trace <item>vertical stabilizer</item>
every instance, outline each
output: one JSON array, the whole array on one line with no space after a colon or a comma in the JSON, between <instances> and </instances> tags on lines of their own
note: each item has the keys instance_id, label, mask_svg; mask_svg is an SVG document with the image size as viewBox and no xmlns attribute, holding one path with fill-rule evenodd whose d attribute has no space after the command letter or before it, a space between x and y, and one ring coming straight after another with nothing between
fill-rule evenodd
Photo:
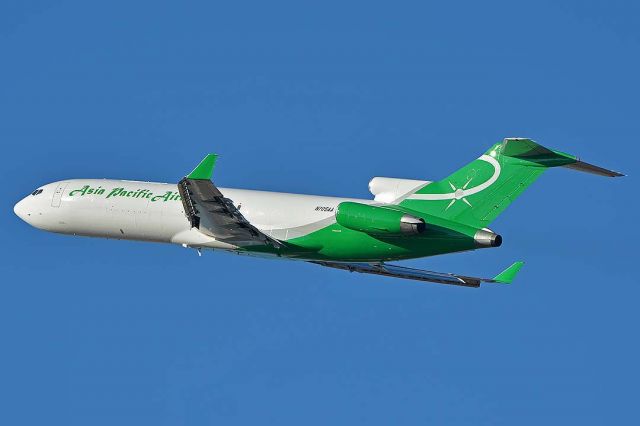
<instances>
[{"instance_id":1,"label":"vertical stabilizer","mask_svg":"<svg viewBox=\"0 0 640 426\"><path fill-rule=\"evenodd\" d=\"M529 139L519 138L508 138L493 146L477 159L458 170L443 180L425 185L401 201L400 205L414 210L479 228L487 227L497 217L530 185L548 168L561 166L606 176L623 176L618 173L582 162L575 156L546 148Z\"/></svg>"}]
</instances>

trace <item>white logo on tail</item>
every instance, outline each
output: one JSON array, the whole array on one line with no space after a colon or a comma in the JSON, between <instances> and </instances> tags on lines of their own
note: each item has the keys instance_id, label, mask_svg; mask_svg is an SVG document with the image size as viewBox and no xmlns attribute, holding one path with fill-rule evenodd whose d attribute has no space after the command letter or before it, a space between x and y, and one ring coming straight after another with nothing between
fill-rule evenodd
<instances>
[{"instance_id":1,"label":"white logo on tail","mask_svg":"<svg viewBox=\"0 0 640 426\"><path fill-rule=\"evenodd\" d=\"M451 200L445 210L450 208L457 200L461 200L469 206L472 206L470 202L464 197L467 197L478 193L486 189L496 182L500 175L501 167L497 160L491 156L487 155L482 155L479 160L484 161L490 164L494 167L494 174L485 182L477 186L467 189L473 178L471 178L460 188L456 188L450 181L449 184L453 192L442 194L413 194L406 199L412 200Z\"/></svg>"}]
</instances>

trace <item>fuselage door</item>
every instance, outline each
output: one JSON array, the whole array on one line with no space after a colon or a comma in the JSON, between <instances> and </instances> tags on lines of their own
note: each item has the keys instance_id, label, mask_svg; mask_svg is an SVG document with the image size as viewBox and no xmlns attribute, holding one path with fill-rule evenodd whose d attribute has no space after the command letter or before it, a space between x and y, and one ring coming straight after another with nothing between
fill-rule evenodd
<instances>
[{"instance_id":1,"label":"fuselage door","mask_svg":"<svg viewBox=\"0 0 640 426\"><path fill-rule=\"evenodd\" d=\"M54 207L58 207L61 205L61 201L62 195L68 183L69 182L63 182L58 185L54 193L52 198L52 202L51 206Z\"/></svg>"}]
</instances>

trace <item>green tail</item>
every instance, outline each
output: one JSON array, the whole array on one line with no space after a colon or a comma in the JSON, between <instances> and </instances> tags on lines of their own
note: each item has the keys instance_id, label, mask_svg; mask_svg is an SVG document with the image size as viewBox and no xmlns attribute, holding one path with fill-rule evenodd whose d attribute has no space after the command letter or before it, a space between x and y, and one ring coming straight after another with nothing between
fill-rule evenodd
<instances>
[{"instance_id":1,"label":"green tail","mask_svg":"<svg viewBox=\"0 0 640 426\"><path fill-rule=\"evenodd\" d=\"M477 228L485 228L495 219L530 185L548 168L562 166L605 176L621 176L623 175L581 161L574 156L546 148L529 139L507 138L502 142L494 145L479 158L460 169L441 181L430 183L411 194L401 201L400 205L416 211L458 222Z\"/></svg>"}]
</instances>

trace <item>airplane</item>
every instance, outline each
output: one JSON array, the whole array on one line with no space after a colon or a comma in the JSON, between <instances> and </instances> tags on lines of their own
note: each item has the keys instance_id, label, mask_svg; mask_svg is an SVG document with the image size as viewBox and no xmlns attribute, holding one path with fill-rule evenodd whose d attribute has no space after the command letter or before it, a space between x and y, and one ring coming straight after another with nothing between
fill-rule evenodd
<instances>
[{"instance_id":1,"label":"airplane","mask_svg":"<svg viewBox=\"0 0 640 426\"><path fill-rule=\"evenodd\" d=\"M374 200L272 192L218 187L210 180L218 155L208 154L194 170L176 184L106 179L72 179L50 183L38 188L15 205L14 213L33 227L60 234L179 244L186 248L223 250L242 254L298 260L347 271L469 287L479 287L482 282L510 284L524 263L516 262L493 278L484 278L410 268L386 262L501 246L503 238L488 227L524 190L549 168L562 167L608 177L625 176L620 173L589 164L572 155L544 147L527 138L507 138L492 146L478 158L439 182L374 176L368 184Z\"/></svg>"}]
</instances>

